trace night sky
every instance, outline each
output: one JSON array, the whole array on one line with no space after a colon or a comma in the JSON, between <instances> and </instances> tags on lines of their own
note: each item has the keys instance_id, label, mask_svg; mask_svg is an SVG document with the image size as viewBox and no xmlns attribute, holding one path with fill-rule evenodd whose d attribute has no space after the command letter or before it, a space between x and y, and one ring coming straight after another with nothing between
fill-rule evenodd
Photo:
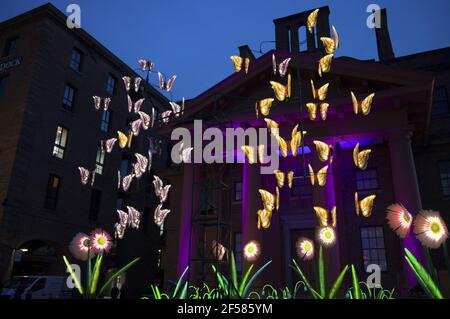
<instances>
[{"instance_id":1,"label":"night sky","mask_svg":"<svg viewBox=\"0 0 450 319\"><path fill-rule=\"evenodd\" d=\"M131 0L125 1L115 0L103 1L81 0L73 1L51 1L51 3L64 12L70 3L76 3L81 6L82 27L121 59L134 68L138 67L137 62L138 58L148 58L156 63L156 68L169 75L177 74L178 78L175 84L172 98L192 98L227 76L233 71L229 56L238 53L237 47L247 43L252 49L259 50L261 41L274 41L274 28L273 19L326 5L331 8L330 23L336 26L341 38L340 47L335 56L345 55L361 59L377 58L375 31L366 27L366 20L369 14L365 11L369 4L374 3L387 8L389 28L396 57L450 46L449 18L450 0L397 0L393 1L371 0L297 1L289 0L266 1L258 0L191 0L165 1ZM20 1L0 0L0 21L5 20L49 1L32 0ZM274 43L267 43L262 46L264 52L274 48Z\"/></svg>"}]
</instances>

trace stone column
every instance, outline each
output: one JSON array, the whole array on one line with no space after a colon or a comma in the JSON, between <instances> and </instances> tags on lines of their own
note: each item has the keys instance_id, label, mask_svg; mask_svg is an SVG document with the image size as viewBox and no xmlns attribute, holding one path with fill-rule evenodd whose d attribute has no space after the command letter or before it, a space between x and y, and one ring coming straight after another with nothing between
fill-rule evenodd
<instances>
[{"instance_id":1,"label":"stone column","mask_svg":"<svg viewBox=\"0 0 450 319\"><path fill-rule=\"evenodd\" d=\"M422 208L420 194L413 155L411 146L410 131L406 130L399 130L394 132L390 132L387 137L389 145L395 201L401 203L414 215ZM424 260L420 242L415 237L412 230L408 237L403 240L402 245L407 248L423 263ZM412 287L417 282L415 277L405 260L403 260L408 282L408 286ZM404 256L403 251L400 256Z\"/></svg>"}]
</instances>

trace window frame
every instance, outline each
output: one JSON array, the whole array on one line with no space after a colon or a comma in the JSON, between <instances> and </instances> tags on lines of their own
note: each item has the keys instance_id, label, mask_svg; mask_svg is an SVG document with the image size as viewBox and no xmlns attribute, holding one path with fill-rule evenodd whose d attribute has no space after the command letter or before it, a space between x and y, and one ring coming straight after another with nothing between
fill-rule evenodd
<instances>
[{"instance_id":1,"label":"window frame","mask_svg":"<svg viewBox=\"0 0 450 319\"><path fill-rule=\"evenodd\" d=\"M56 210L58 201L60 186L61 188L61 177L54 174L49 174L49 177L47 182L47 186L44 203L44 208L50 210ZM54 179L55 179L59 180L56 187L51 187L54 183ZM53 194L53 189L56 189ZM51 203L54 205L49 205L49 203Z\"/></svg>"},{"instance_id":2,"label":"window frame","mask_svg":"<svg viewBox=\"0 0 450 319\"><path fill-rule=\"evenodd\" d=\"M236 202L242 202L243 198L243 181L234 181L233 196L233 201ZM238 183L239 184L241 185L241 188L238 192L237 187ZM237 199L237 194L239 194L240 192L240 197L241 198Z\"/></svg>"},{"instance_id":3,"label":"window frame","mask_svg":"<svg viewBox=\"0 0 450 319\"><path fill-rule=\"evenodd\" d=\"M384 261L387 269L382 269L380 264L379 264L381 272L385 273L389 271L389 265L387 256L387 252L386 239L384 228L382 225L366 225L364 226L360 226L359 237L360 235L361 253L362 263L364 272L367 273L367 267L364 260L364 250L368 250L370 255L372 250L377 250L377 255L381 249L384 253ZM376 241L381 238L376 235L373 237L365 237L363 238L362 233L362 229L374 229L375 233L377 229L381 229L382 233L383 244L383 248L375 247L370 247L364 248L363 245L363 239L370 239L374 237ZM367 265L373 264L376 262L370 258ZM377 258L376 261L381 261L382 259Z\"/></svg>"},{"instance_id":4,"label":"window frame","mask_svg":"<svg viewBox=\"0 0 450 319\"><path fill-rule=\"evenodd\" d=\"M355 170L355 187L356 191L363 192L367 192L372 191L379 190L380 186L378 175L378 171L376 167L369 167L364 170L356 169ZM374 180L376 181L376 187L366 188L359 188L358 185L358 181L364 181L362 182L368 181L368 180L372 182L373 178L358 179L358 175L370 172L372 171L376 172L375 173L375 176Z\"/></svg>"},{"instance_id":5,"label":"window frame","mask_svg":"<svg viewBox=\"0 0 450 319\"><path fill-rule=\"evenodd\" d=\"M16 53L17 51L17 42L19 38L19 36L16 36L6 39L5 44L3 48L2 57L7 57L12 55ZM11 44L13 44L14 42L14 49L12 53L11 51Z\"/></svg>"},{"instance_id":6,"label":"window frame","mask_svg":"<svg viewBox=\"0 0 450 319\"><path fill-rule=\"evenodd\" d=\"M100 130L105 133L108 133L110 130L112 114L112 111L108 109L107 111L102 112L102 117L101 121ZM107 118L108 119L105 119L105 115ZM107 116L106 115L107 113Z\"/></svg>"},{"instance_id":7,"label":"window frame","mask_svg":"<svg viewBox=\"0 0 450 319\"><path fill-rule=\"evenodd\" d=\"M434 88L433 98L432 103L432 107L431 114L432 112L432 117L437 117L450 114L450 104L448 91L446 86L444 85L436 85ZM445 103L446 105L446 109L445 111L437 112L436 110L436 106L434 106L438 103ZM443 89L441 90L443 90L445 97L442 99L436 99L436 91Z\"/></svg>"},{"instance_id":8,"label":"window frame","mask_svg":"<svg viewBox=\"0 0 450 319\"><path fill-rule=\"evenodd\" d=\"M115 95L116 91L117 83L117 77L116 77L111 73L109 73L107 78L106 85L105 89L106 93L112 96ZM114 80L113 81L112 88L110 84L110 79Z\"/></svg>"},{"instance_id":9,"label":"window frame","mask_svg":"<svg viewBox=\"0 0 450 319\"><path fill-rule=\"evenodd\" d=\"M56 134L55 139L53 145L52 157L62 160L64 159L67 148L70 130L60 124L58 124L56 130ZM64 143L62 143L64 132L66 133L65 135L65 139ZM61 129L61 133L59 139L58 138L59 132L58 134L59 129ZM57 154L62 153L61 157Z\"/></svg>"},{"instance_id":10,"label":"window frame","mask_svg":"<svg viewBox=\"0 0 450 319\"><path fill-rule=\"evenodd\" d=\"M69 83L66 83L64 87L62 103L63 110L64 109L68 111L73 112L74 107L75 103L77 90L74 86ZM68 101L70 100L67 98L66 97L66 89L72 90L72 97L70 102L71 104L70 105L65 102Z\"/></svg>"},{"instance_id":11,"label":"window frame","mask_svg":"<svg viewBox=\"0 0 450 319\"><path fill-rule=\"evenodd\" d=\"M440 160L439 162L438 160L439 178L441 191L441 195L446 198L450 197L450 160ZM443 165L447 165L448 166L448 170L444 172L442 167ZM443 184L444 180L448 183L447 187L446 188ZM442 177L443 173L448 175L444 178ZM445 188L449 189L448 190L448 193L445 193Z\"/></svg>"},{"instance_id":12,"label":"window frame","mask_svg":"<svg viewBox=\"0 0 450 319\"><path fill-rule=\"evenodd\" d=\"M105 166L105 157L106 153L104 148L103 148L101 144L100 144L97 149L96 158L96 163L95 173L99 175L103 175L104 170Z\"/></svg>"},{"instance_id":13,"label":"window frame","mask_svg":"<svg viewBox=\"0 0 450 319\"><path fill-rule=\"evenodd\" d=\"M83 52L79 49L75 47L73 47L71 51L70 57L69 60L69 68L75 71L80 72L81 72L83 60ZM74 61L73 56L74 58L74 53L78 54L79 58L79 61ZM77 62L77 68L74 67L74 64L76 64ZM72 63L73 61L74 63Z\"/></svg>"}]
</instances>

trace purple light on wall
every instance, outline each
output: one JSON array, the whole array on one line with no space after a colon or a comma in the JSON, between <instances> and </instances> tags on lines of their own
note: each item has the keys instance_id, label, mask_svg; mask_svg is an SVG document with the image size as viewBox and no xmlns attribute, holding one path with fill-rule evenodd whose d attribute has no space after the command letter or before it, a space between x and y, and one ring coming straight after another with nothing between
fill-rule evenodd
<instances>
[{"instance_id":1,"label":"purple light on wall","mask_svg":"<svg viewBox=\"0 0 450 319\"><path fill-rule=\"evenodd\" d=\"M368 138L360 138L356 139L356 138L343 141L339 142L341 148L343 149L347 149L354 148L358 142L360 145L360 147L364 147L381 143L382 139L379 137L370 137Z\"/></svg>"},{"instance_id":2,"label":"purple light on wall","mask_svg":"<svg viewBox=\"0 0 450 319\"><path fill-rule=\"evenodd\" d=\"M249 195L247 191L248 187L249 179L249 164L244 162L243 167L242 190L243 190L242 195L242 223L241 228L242 230L246 230L248 225L247 218L247 213L246 209L248 204L248 197ZM244 232L242 232L242 235L245 236ZM246 240L245 238L242 239Z\"/></svg>"},{"instance_id":3,"label":"purple light on wall","mask_svg":"<svg viewBox=\"0 0 450 319\"><path fill-rule=\"evenodd\" d=\"M425 265L425 259L423 255L423 250L421 245L419 241L415 238L413 233L411 231L406 238L402 240L402 246L407 249L420 261L422 265ZM403 258L402 256L404 267L406 270L406 274L408 282L411 286L415 285L417 283L417 279L414 273L407 262L404 257ZM402 250L401 255L403 256L404 252Z\"/></svg>"},{"instance_id":4,"label":"purple light on wall","mask_svg":"<svg viewBox=\"0 0 450 319\"><path fill-rule=\"evenodd\" d=\"M307 146L304 146L304 153L307 154L311 153L311 149ZM298 154L301 155L303 154L303 151L301 145L298 150ZM292 157L292 153L289 149L287 152L288 157ZM277 152L280 158L281 156L282 158L282 154L280 150L277 150Z\"/></svg>"}]
</instances>

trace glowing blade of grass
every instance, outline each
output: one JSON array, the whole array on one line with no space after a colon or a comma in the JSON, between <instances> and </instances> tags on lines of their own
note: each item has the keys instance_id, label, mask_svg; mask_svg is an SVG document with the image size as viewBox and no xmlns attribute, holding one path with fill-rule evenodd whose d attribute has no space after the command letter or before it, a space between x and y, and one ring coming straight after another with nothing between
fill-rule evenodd
<instances>
[{"instance_id":1,"label":"glowing blade of grass","mask_svg":"<svg viewBox=\"0 0 450 319\"><path fill-rule=\"evenodd\" d=\"M66 257L67 256L63 256L63 259L75 284L78 291L82 296L84 292L82 287L69 262Z\"/></svg>"}]
</instances>

